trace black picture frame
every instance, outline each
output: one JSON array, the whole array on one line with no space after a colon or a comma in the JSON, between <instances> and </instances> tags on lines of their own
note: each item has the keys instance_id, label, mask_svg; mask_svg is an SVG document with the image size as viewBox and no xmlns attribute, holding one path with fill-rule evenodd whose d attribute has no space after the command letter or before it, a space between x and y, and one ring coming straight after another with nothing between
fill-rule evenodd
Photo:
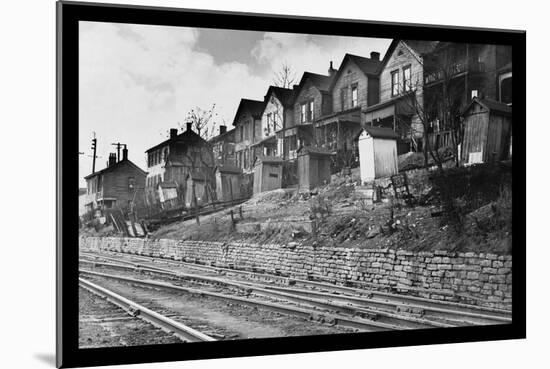
<instances>
[{"instance_id":1,"label":"black picture frame","mask_svg":"<svg viewBox=\"0 0 550 369\"><path fill-rule=\"evenodd\" d=\"M57 5L58 42L57 49L57 293L57 367L73 367L139 363L312 352L496 340L526 338L525 256L526 234L526 167L525 163L526 99L525 83L526 71L526 32L519 31L366 21L214 11L59 1ZM436 34L439 41L470 42L511 45L513 49L514 152L513 183L513 286L512 323L507 325L479 326L386 332L342 334L336 339L332 336L318 336L256 339L244 341L228 341L165 345L87 349L78 349L78 246L78 191L78 72L78 21L91 21L266 31L279 31L300 33L429 40Z\"/></svg>"}]
</instances>

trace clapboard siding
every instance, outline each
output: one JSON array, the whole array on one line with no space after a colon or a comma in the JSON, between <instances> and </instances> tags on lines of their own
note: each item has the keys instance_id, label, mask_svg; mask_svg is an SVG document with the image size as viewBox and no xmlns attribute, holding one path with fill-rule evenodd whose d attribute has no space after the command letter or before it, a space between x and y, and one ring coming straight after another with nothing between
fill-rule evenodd
<instances>
[{"instance_id":1,"label":"clapboard siding","mask_svg":"<svg viewBox=\"0 0 550 369\"><path fill-rule=\"evenodd\" d=\"M135 184L133 188L141 190L145 188L145 182L146 174L126 161L122 161L116 164L117 168L112 171L109 171L103 174L103 198L116 198L118 206L125 206L134 199L134 191L130 191L129 186L129 178L133 176ZM143 198L143 194L138 193L135 197L136 201L141 202Z\"/></svg>"},{"instance_id":2,"label":"clapboard siding","mask_svg":"<svg viewBox=\"0 0 550 369\"><path fill-rule=\"evenodd\" d=\"M332 92L332 108L334 113L352 108L352 90L350 86L357 85L358 89L358 106L368 106L368 89L369 85L367 76L363 72L351 59L347 59L347 61L339 68L343 69L335 82Z\"/></svg>"}]
</instances>

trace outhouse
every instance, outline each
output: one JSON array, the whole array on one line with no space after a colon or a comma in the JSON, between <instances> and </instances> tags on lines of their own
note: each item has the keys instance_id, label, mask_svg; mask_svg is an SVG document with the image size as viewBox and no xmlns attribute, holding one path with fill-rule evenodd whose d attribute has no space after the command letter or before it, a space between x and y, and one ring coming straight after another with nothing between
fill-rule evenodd
<instances>
[{"instance_id":1,"label":"outhouse","mask_svg":"<svg viewBox=\"0 0 550 369\"><path fill-rule=\"evenodd\" d=\"M362 183L369 182L377 178L385 177L397 174L398 170L397 139L400 137L390 128L366 126L358 133L358 143L361 181Z\"/></svg>"},{"instance_id":2,"label":"outhouse","mask_svg":"<svg viewBox=\"0 0 550 369\"><path fill-rule=\"evenodd\" d=\"M211 192L212 185L207 176L202 173L198 171L192 171L187 174L186 179L186 187L185 204L187 207L191 207L200 206L208 203L211 199L210 190Z\"/></svg>"},{"instance_id":3,"label":"outhouse","mask_svg":"<svg viewBox=\"0 0 550 369\"><path fill-rule=\"evenodd\" d=\"M254 174L253 193L254 195L258 193L277 189L282 187L282 169L283 161L281 158L272 156L257 156L254 162Z\"/></svg>"},{"instance_id":4,"label":"outhouse","mask_svg":"<svg viewBox=\"0 0 550 369\"><path fill-rule=\"evenodd\" d=\"M461 160L466 164L485 163L509 159L511 149L512 121L512 108L505 104L493 100L485 99L480 99L475 97L467 107L462 111L464 130L463 142L461 152Z\"/></svg>"},{"instance_id":5,"label":"outhouse","mask_svg":"<svg viewBox=\"0 0 550 369\"><path fill-rule=\"evenodd\" d=\"M217 200L221 202L230 201L242 198L241 189L242 170L238 167L230 165L224 165L220 166L217 166L215 171L216 185Z\"/></svg>"},{"instance_id":6,"label":"outhouse","mask_svg":"<svg viewBox=\"0 0 550 369\"><path fill-rule=\"evenodd\" d=\"M330 183L331 175L330 167L333 153L325 149L308 146L300 148L297 153L298 171L298 176L299 188L310 190L320 185Z\"/></svg>"}]
</instances>

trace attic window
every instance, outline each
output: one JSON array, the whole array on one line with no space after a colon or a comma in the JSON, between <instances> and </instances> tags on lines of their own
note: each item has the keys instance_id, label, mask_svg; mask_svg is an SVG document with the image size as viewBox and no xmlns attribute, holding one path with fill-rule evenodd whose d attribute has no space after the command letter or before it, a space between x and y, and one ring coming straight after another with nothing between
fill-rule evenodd
<instances>
[{"instance_id":1,"label":"attic window","mask_svg":"<svg viewBox=\"0 0 550 369\"><path fill-rule=\"evenodd\" d=\"M349 68L347 71L347 74L350 74L351 72L351 71Z\"/></svg>"},{"instance_id":2,"label":"attic window","mask_svg":"<svg viewBox=\"0 0 550 369\"><path fill-rule=\"evenodd\" d=\"M403 55L403 50L399 50L399 53L398 51L397 56L399 56Z\"/></svg>"}]
</instances>

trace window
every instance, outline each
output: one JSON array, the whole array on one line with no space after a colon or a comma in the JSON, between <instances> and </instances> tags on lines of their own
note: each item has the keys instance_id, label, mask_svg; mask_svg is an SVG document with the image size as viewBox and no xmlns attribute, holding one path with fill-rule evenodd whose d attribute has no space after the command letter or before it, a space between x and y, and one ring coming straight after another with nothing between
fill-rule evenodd
<instances>
[{"instance_id":1,"label":"window","mask_svg":"<svg viewBox=\"0 0 550 369\"><path fill-rule=\"evenodd\" d=\"M352 99L352 107L356 107L358 104L358 87L355 83L355 85L352 85L351 89Z\"/></svg>"},{"instance_id":2,"label":"window","mask_svg":"<svg viewBox=\"0 0 550 369\"><path fill-rule=\"evenodd\" d=\"M302 103L300 107L300 121L301 123L305 123L306 122L307 104L308 103Z\"/></svg>"},{"instance_id":3,"label":"window","mask_svg":"<svg viewBox=\"0 0 550 369\"><path fill-rule=\"evenodd\" d=\"M403 68L403 91L406 92L412 91L410 90L412 89L411 82L411 67L409 66L407 66Z\"/></svg>"},{"instance_id":4,"label":"window","mask_svg":"<svg viewBox=\"0 0 550 369\"><path fill-rule=\"evenodd\" d=\"M508 104L512 104L512 72L508 72L510 73L506 73L499 76L499 96L500 102Z\"/></svg>"},{"instance_id":5,"label":"window","mask_svg":"<svg viewBox=\"0 0 550 369\"><path fill-rule=\"evenodd\" d=\"M289 142L290 150L296 150L297 146L297 140L296 135L294 135L289 137Z\"/></svg>"},{"instance_id":6,"label":"window","mask_svg":"<svg viewBox=\"0 0 550 369\"><path fill-rule=\"evenodd\" d=\"M399 93L399 74L398 70L391 72L391 93L392 97L398 95Z\"/></svg>"},{"instance_id":7,"label":"window","mask_svg":"<svg viewBox=\"0 0 550 369\"><path fill-rule=\"evenodd\" d=\"M268 113L267 116L267 128L266 135L269 135L271 131L271 127L272 123L273 115L272 113Z\"/></svg>"},{"instance_id":8,"label":"window","mask_svg":"<svg viewBox=\"0 0 550 369\"><path fill-rule=\"evenodd\" d=\"M279 127L279 118L278 120L279 113L277 112L278 113L273 113L273 132L275 132Z\"/></svg>"},{"instance_id":9,"label":"window","mask_svg":"<svg viewBox=\"0 0 550 369\"><path fill-rule=\"evenodd\" d=\"M248 168L249 160L249 151L247 148L244 152L244 163L243 167L246 168Z\"/></svg>"},{"instance_id":10,"label":"window","mask_svg":"<svg viewBox=\"0 0 550 369\"><path fill-rule=\"evenodd\" d=\"M133 192L135 189L135 178L133 177L129 177L128 180L128 192Z\"/></svg>"},{"instance_id":11,"label":"window","mask_svg":"<svg viewBox=\"0 0 550 369\"><path fill-rule=\"evenodd\" d=\"M340 101L341 107L340 105L340 110L345 110L345 88L341 88L340 91Z\"/></svg>"},{"instance_id":12,"label":"window","mask_svg":"<svg viewBox=\"0 0 550 369\"><path fill-rule=\"evenodd\" d=\"M250 128L249 122L245 122L244 124L245 128L244 133L245 131L244 136L245 136L244 138L245 140L249 140L250 134L250 130L251 126Z\"/></svg>"},{"instance_id":13,"label":"window","mask_svg":"<svg viewBox=\"0 0 550 369\"><path fill-rule=\"evenodd\" d=\"M313 119L314 114L313 113L313 101L310 101L308 105L309 106L308 113L308 122L311 122Z\"/></svg>"}]
</instances>

